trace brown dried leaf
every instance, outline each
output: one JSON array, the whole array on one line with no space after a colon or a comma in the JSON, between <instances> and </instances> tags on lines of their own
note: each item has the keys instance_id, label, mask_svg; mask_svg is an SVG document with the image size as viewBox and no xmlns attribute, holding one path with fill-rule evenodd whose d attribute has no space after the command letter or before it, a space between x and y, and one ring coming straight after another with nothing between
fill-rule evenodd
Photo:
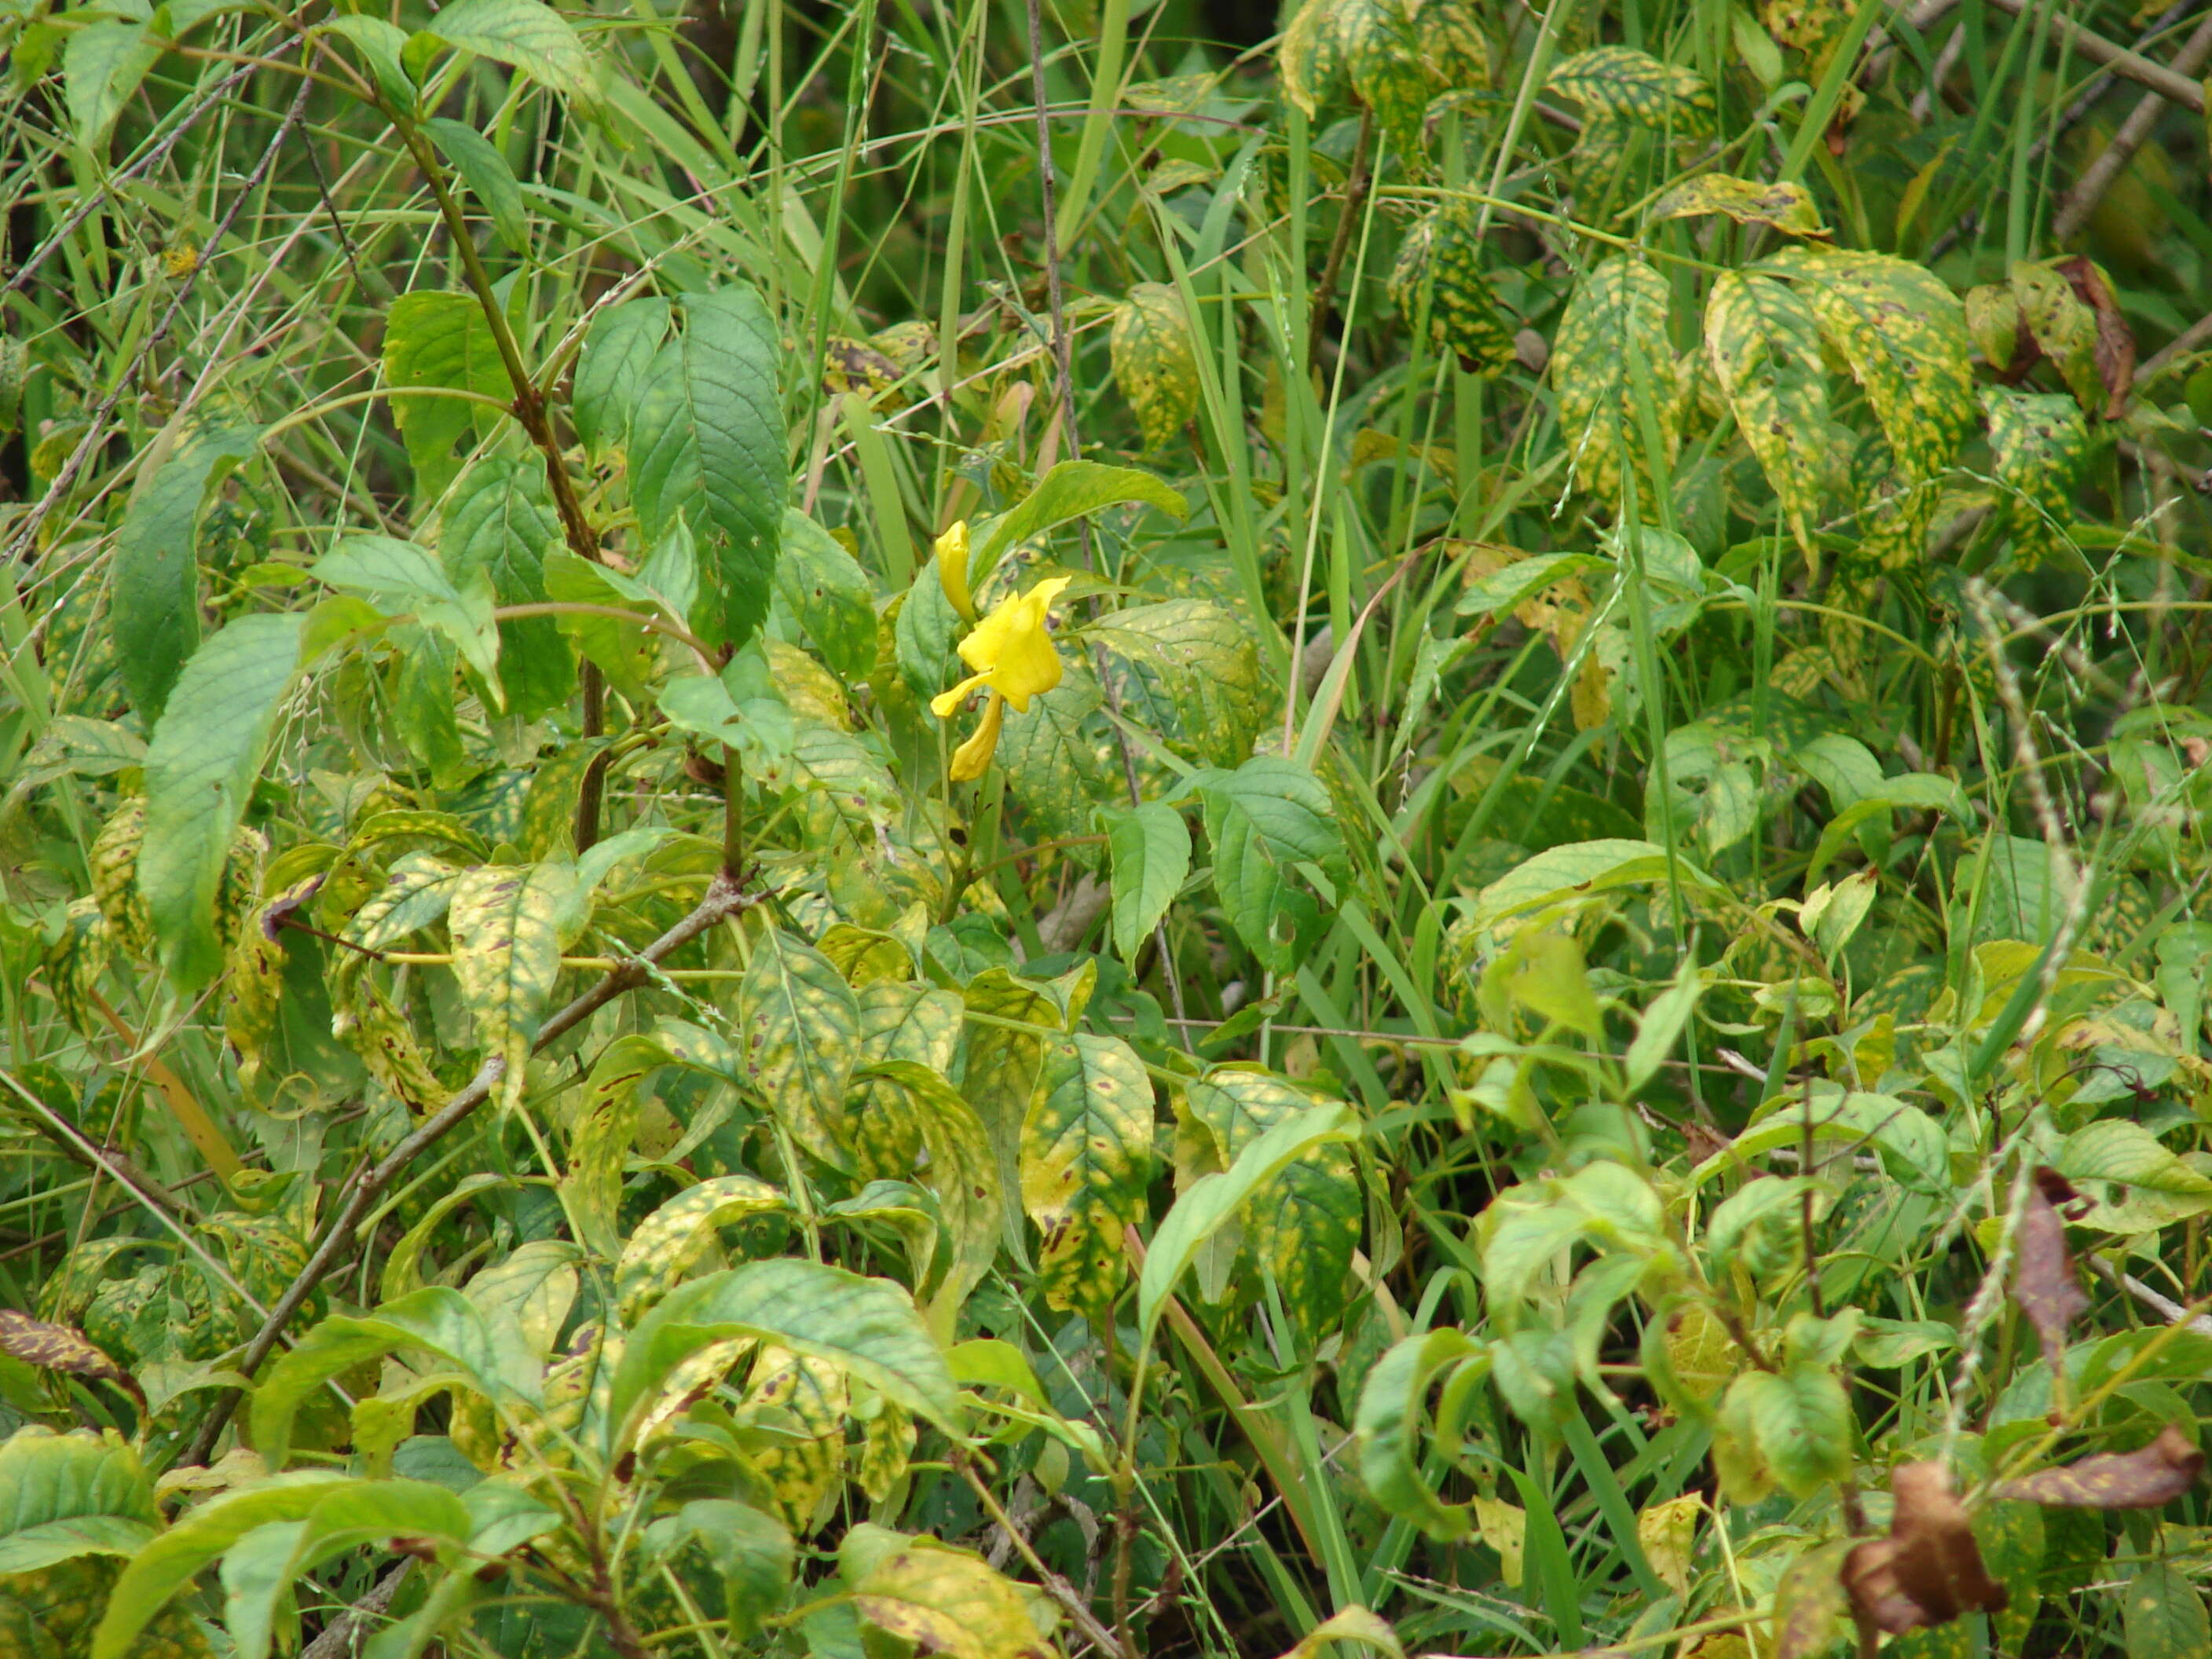
<instances>
[{"instance_id":1,"label":"brown dried leaf","mask_svg":"<svg viewBox=\"0 0 2212 1659\"><path fill-rule=\"evenodd\" d=\"M2047 1470L1999 1486L1998 1496L2057 1507L2107 1510L2158 1508L2193 1486L2203 1472L2206 1456L2171 1424L2149 1444L2130 1453L2096 1455L2071 1465Z\"/></svg>"},{"instance_id":2,"label":"brown dried leaf","mask_svg":"<svg viewBox=\"0 0 2212 1659\"><path fill-rule=\"evenodd\" d=\"M2086 257L2077 255L2055 262L2052 267L2064 276L2078 298L2095 313L2097 331L2094 362L2108 397L2104 418L2116 421L2124 414L2132 386L2137 351L2131 331L2121 313L2118 303L2101 270Z\"/></svg>"},{"instance_id":3,"label":"brown dried leaf","mask_svg":"<svg viewBox=\"0 0 2212 1659\"><path fill-rule=\"evenodd\" d=\"M2070 1321L2088 1306L2064 1238L2064 1220L2057 1206L2079 1197L2069 1183L2052 1169L2037 1169L2017 1231L2018 1255L2012 1294L2040 1339L2044 1357L2056 1376L2061 1366Z\"/></svg>"},{"instance_id":4,"label":"brown dried leaf","mask_svg":"<svg viewBox=\"0 0 2212 1659\"><path fill-rule=\"evenodd\" d=\"M1939 1462L1902 1464L1891 1475L1895 1506L1889 1537L1857 1544L1845 1559L1842 1577L1857 1617L1889 1634L1948 1622L1970 1611L1999 1612L2009 1600L2004 1588L1989 1578L1965 1511L1953 1492L1948 1468Z\"/></svg>"},{"instance_id":5,"label":"brown dried leaf","mask_svg":"<svg viewBox=\"0 0 2212 1659\"><path fill-rule=\"evenodd\" d=\"M70 1326L36 1320L13 1310L0 1309L0 1351L34 1366L112 1383L127 1392L143 1407L146 1398L134 1378L80 1331Z\"/></svg>"}]
</instances>

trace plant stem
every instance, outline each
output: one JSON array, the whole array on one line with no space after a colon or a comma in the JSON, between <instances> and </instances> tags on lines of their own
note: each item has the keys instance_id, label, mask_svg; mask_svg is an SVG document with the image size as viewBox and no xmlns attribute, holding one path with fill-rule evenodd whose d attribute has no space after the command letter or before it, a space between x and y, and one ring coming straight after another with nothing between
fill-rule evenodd
<instances>
[{"instance_id":1,"label":"plant stem","mask_svg":"<svg viewBox=\"0 0 2212 1659\"><path fill-rule=\"evenodd\" d=\"M1344 203L1315 293L1310 316L1306 359L1309 368L1319 360L1335 290L1355 227L1364 212L1371 179L1370 161L1375 121L1371 108L1363 107L1360 125L1350 165Z\"/></svg>"}]
</instances>

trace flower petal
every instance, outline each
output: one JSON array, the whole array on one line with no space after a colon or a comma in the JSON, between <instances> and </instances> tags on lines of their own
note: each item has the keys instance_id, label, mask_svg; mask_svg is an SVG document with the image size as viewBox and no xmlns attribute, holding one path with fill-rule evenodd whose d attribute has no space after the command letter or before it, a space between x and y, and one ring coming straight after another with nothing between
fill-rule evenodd
<instances>
[{"instance_id":1,"label":"flower petal","mask_svg":"<svg viewBox=\"0 0 2212 1659\"><path fill-rule=\"evenodd\" d=\"M930 709L939 719L949 719L976 686L987 684L991 677L988 671L970 676L946 691L939 694L931 700Z\"/></svg>"},{"instance_id":2,"label":"flower petal","mask_svg":"<svg viewBox=\"0 0 2212 1659\"><path fill-rule=\"evenodd\" d=\"M1006 700L994 690L981 722L974 733L957 749L951 761L950 775L953 782L970 781L981 777L988 768L1000 733Z\"/></svg>"}]
</instances>

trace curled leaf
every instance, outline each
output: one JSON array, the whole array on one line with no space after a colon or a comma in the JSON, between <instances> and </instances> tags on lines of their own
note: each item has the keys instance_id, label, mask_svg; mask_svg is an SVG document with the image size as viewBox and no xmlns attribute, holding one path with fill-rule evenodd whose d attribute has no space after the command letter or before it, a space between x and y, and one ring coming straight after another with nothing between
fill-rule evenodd
<instances>
[{"instance_id":1,"label":"curled leaf","mask_svg":"<svg viewBox=\"0 0 2212 1659\"><path fill-rule=\"evenodd\" d=\"M134 1377L82 1333L71 1326L37 1320L12 1310L0 1309L0 1351L40 1369L64 1372L93 1380L108 1382L125 1390L143 1408L146 1398Z\"/></svg>"},{"instance_id":2,"label":"curled leaf","mask_svg":"<svg viewBox=\"0 0 2212 1659\"><path fill-rule=\"evenodd\" d=\"M2055 1375L2061 1365L2069 1322L2088 1306L2064 1238L2064 1219L2057 1206L2078 1198L2071 1185L2053 1169L2037 1168L2018 1226L2018 1255L2012 1287L2014 1297L2039 1337L2045 1358Z\"/></svg>"},{"instance_id":3,"label":"curled leaf","mask_svg":"<svg viewBox=\"0 0 2212 1659\"><path fill-rule=\"evenodd\" d=\"M1989 1577L1964 1509L1953 1492L1948 1468L1938 1461L1901 1464L1891 1476L1895 1504L1889 1536L1856 1545L1844 1559L1842 1578L1856 1616L1886 1632L1895 1635L1921 1626L1945 1624L1970 1611L2000 1612L2008 1603L2008 1591Z\"/></svg>"},{"instance_id":4,"label":"curled leaf","mask_svg":"<svg viewBox=\"0 0 2212 1659\"><path fill-rule=\"evenodd\" d=\"M2075 1463L2001 1484L1996 1490L2000 1496L2055 1507L2108 1510L2160 1508L2192 1486L2203 1471L2204 1454L2170 1424L2152 1443L2133 1452L2094 1455Z\"/></svg>"}]
</instances>

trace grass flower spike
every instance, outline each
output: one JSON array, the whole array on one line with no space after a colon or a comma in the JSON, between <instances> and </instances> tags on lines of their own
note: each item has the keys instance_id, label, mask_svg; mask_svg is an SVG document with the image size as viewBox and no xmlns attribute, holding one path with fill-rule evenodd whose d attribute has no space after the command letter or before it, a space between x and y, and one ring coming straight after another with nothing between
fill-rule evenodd
<instances>
[{"instance_id":1,"label":"grass flower spike","mask_svg":"<svg viewBox=\"0 0 2212 1659\"><path fill-rule=\"evenodd\" d=\"M957 646L959 655L975 672L932 701L932 710L939 719L949 719L970 692L981 686L991 694L980 726L953 756L950 775L956 782L980 778L991 759L1001 726L1004 704L1010 702L1018 712L1026 712L1030 700L1059 685L1064 668L1047 629L1048 607L1073 579L1062 577L1039 581L1024 594L1006 600L984 618Z\"/></svg>"}]
</instances>

